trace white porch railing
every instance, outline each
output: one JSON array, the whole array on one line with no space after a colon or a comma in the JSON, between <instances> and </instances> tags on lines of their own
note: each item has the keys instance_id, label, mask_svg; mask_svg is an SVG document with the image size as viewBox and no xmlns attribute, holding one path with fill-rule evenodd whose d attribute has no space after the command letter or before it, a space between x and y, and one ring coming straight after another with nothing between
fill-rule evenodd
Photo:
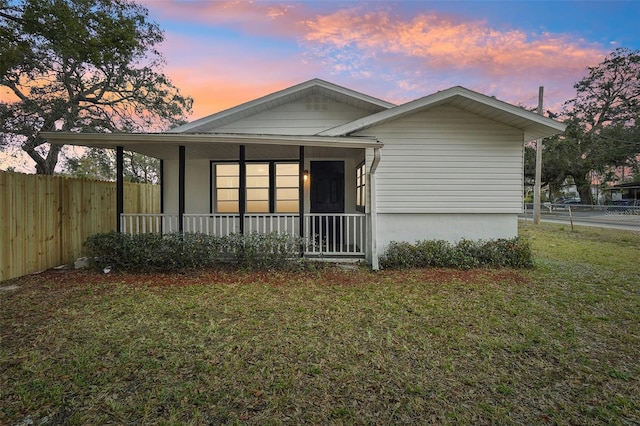
<instances>
[{"instance_id":1,"label":"white porch railing","mask_svg":"<svg viewBox=\"0 0 640 426\"><path fill-rule=\"evenodd\" d=\"M244 232L247 233L257 232L266 234L274 232L281 233L286 233L292 235L299 235L299 216L296 214L244 214Z\"/></svg>"},{"instance_id":2,"label":"white porch railing","mask_svg":"<svg viewBox=\"0 0 640 426\"><path fill-rule=\"evenodd\" d=\"M183 226L184 232L198 232L210 235L224 236L240 232L240 216L233 214L184 214L183 219Z\"/></svg>"},{"instance_id":3,"label":"white porch railing","mask_svg":"<svg viewBox=\"0 0 640 426\"><path fill-rule=\"evenodd\" d=\"M367 231L365 214L356 213L354 214L306 214L304 217L304 236L307 242L307 248L305 254L326 255L349 255L364 256L366 252L366 233Z\"/></svg>"},{"instance_id":4,"label":"white porch railing","mask_svg":"<svg viewBox=\"0 0 640 426\"><path fill-rule=\"evenodd\" d=\"M121 232L129 234L152 233L162 233L177 232L179 228L177 214L134 214L124 213L120 215Z\"/></svg>"},{"instance_id":5,"label":"white porch railing","mask_svg":"<svg viewBox=\"0 0 640 426\"><path fill-rule=\"evenodd\" d=\"M305 254L310 255L342 255L365 256L367 239L366 215L359 213L353 214L304 214L304 239L307 243ZM210 235L224 236L240 232L240 216L235 214L228 215L222 214L184 214L183 219L183 232L198 232ZM128 234L177 232L179 228L178 214L131 214L127 213L121 215L121 231ZM273 232L300 235L300 225L299 214L245 214L244 219L244 232L269 233Z\"/></svg>"}]
</instances>

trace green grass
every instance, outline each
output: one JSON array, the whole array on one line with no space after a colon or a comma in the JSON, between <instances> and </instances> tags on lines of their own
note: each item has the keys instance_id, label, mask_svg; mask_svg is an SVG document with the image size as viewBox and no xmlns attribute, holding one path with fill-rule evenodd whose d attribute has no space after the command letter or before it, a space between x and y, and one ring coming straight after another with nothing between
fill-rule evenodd
<instances>
[{"instance_id":1,"label":"green grass","mask_svg":"<svg viewBox=\"0 0 640 426\"><path fill-rule=\"evenodd\" d=\"M531 239L537 266L531 270L479 270L345 271L330 269L300 273L200 272L182 275L102 275L87 272L52 271L6 283L19 285L18 291L0 291L0 424L324 424L538 424L637 424L640 420L640 277L640 234L578 227L575 231L556 225L527 225L520 232Z\"/></svg>"}]
</instances>

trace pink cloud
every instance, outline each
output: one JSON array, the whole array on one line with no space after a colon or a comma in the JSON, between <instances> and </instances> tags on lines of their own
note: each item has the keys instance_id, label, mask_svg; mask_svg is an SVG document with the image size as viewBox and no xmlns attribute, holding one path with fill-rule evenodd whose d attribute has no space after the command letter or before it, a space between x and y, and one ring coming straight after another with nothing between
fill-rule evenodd
<instances>
[{"instance_id":1,"label":"pink cloud","mask_svg":"<svg viewBox=\"0 0 640 426\"><path fill-rule=\"evenodd\" d=\"M451 18L433 14L420 14L408 20L390 16L386 11L364 13L357 7L318 17L305 23L308 29L305 40L338 50L352 45L365 52L380 55L394 55L410 58L422 58L429 67L447 70L453 69L478 68L489 74L500 75L534 66L543 68L570 69L582 68L604 56L601 47L572 40L567 36L550 34L528 35L518 30L497 30L487 27L484 21L456 22Z\"/></svg>"},{"instance_id":2,"label":"pink cloud","mask_svg":"<svg viewBox=\"0 0 640 426\"><path fill-rule=\"evenodd\" d=\"M192 22L214 26L219 25L227 26L239 29L249 34L267 34L271 36L283 36L287 37L298 34L304 30L302 24L310 12L308 8L302 3L295 3L257 2L241 0L223 1L191 1L167 0L159 2L151 0L146 0L146 5L161 17L186 22Z\"/></svg>"},{"instance_id":3,"label":"pink cloud","mask_svg":"<svg viewBox=\"0 0 640 426\"><path fill-rule=\"evenodd\" d=\"M600 62L606 54L602 46L584 41L567 34L542 33L530 34L514 28L492 28L483 20L465 20L457 16L428 12L406 17L395 13L383 3L375 4L374 9L358 6L322 13L303 3L224 1L183 2L173 0L147 4L159 15L174 20L222 27L278 43L285 41L298 46L298 54L257 50L232 40L224 40L225 46L217 45L214 40L176 40L177 34L167 35L166 51L174 78L184 92L193 94L196 100L194 118L240 103L313 77L319 77L352 87L359 86L375 96L399 103L455 85L462 85L513 103L526 102L541 84L558 99L552 106L558 110L561 103L573 96L572 86L586 72L586 67ZM183 64L177 66L174 58L182 58Z\"/></svg>"}]
</instances>

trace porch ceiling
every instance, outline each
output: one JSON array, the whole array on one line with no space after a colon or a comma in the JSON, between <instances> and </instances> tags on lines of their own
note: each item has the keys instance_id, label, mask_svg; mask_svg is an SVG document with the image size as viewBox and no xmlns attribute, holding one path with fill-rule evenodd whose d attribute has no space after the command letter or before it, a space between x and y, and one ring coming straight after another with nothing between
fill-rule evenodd
<instances>
[{"instance_id":1,"label":"porch ceiling","mask_svg":"<svg viewBox=\"0 0 640 426\"><path fill-rule=\"evenodd\" d=\"M50 142L55 143L91 147L116 149L120 145L126 150L165 160L178 159L179 146L185 146L187 159L209 159L230 160L238 158L238 145L245 145L247 159L273 158L278 159L298 159L298 146L307 146L307 155L333 158L350 156L364 148L379 148L384 145L374 138L364 137L289 136L273 135L211 134L169 134L165 133L149 134L134 134L120 133L114 134L54 132L42 132L41 136Z\"/></svg>"}]
</instances>

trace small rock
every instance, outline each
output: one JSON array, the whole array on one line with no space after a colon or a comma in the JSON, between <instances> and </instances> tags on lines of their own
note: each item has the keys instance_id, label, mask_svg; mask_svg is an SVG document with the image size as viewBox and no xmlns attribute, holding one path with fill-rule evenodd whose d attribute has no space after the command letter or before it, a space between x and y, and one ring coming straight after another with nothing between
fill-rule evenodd
<instances>
[{"instance_id":1,"label":"small rock","mask_svg":"<svg viewBox=\"0 0 640 426\"><path fill-rule=\"evenodd\" d=\"M8 286L0 287L0 291L8 291L17 290L19 287L16 285L10 285Z\"/></svg>"},{"instance_id":2,"label":"small rock","mask_svg":"<svg viewBox=\"0 0 640 426\"><path fill-rule=\"evenodd\" d=\"M89 259L86 257L81 257L76 260L74 264L75 269L84 269L89 267Z\"/></svg>"}]
</instances>

